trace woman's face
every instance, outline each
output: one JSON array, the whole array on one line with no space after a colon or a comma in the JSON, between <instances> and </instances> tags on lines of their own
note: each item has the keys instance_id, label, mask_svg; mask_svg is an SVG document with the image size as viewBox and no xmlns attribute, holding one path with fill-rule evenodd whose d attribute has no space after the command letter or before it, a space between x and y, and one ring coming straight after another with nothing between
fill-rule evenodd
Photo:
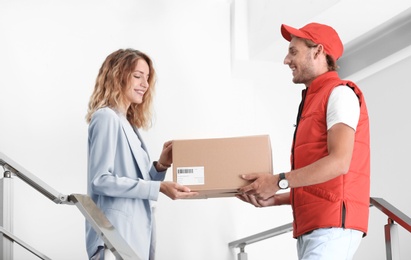
<instances>
[{"instance_id":1,"label":"woman's face","mask_svg":"<svg viewBox=\"0 0 411 260\"><path fill-rule=\"evenodd\" d=\"M135 104L142 104L144 95L147 90L148 90L149 86L148 80L150 75L149 74L149 66L144 59L139 59L135 68L131 75L128 88L125 93L125 104L127 109L131 104L137 103Z\"/></svg>"}]
</instances>

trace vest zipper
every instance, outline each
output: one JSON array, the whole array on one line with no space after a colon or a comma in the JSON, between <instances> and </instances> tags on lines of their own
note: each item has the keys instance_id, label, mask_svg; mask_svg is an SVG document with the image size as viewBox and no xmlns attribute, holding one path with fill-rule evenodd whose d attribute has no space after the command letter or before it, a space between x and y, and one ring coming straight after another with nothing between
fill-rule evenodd
<instances>
[{"instance_id":1,"label":"vest zipper","mask_svg":"<svg viewBox=\"0 0 411 260\"><path fill-rule=\"evenodd\" d=\"M305 101L307 89L303 89L302 92L302 98L300 103L296 120L295 129L293 137L292 151L292 161L291 166L293 171L295 168L294 160L295 162L294 156L294 152L296 136L297 131L299 123L301 119L303 109ZM292 199L291 203L293 212L293 216L295 228L297 231L297 226L295 219L294 200L294 190L295 189L291 188L291 195Z\"/></svg>"}]
</instances>

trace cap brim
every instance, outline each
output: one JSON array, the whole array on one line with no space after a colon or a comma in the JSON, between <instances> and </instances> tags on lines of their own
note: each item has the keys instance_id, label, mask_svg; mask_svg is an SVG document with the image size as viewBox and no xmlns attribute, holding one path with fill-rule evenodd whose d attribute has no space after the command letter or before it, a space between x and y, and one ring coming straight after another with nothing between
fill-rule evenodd
<instances>
[{"instance_id":1,"label":"cap brim","mask_svg":"<svg viewBox=\"0 0 411 260\"><path fill-rule=\"evenodd\" d=\"M288 26L284 24L282 24L281 27L281 31L282 35L287 41L291 41L292 35L302 38L307 38L307 36L302 32L298 29Z\"/></svg>"}]
</instances>

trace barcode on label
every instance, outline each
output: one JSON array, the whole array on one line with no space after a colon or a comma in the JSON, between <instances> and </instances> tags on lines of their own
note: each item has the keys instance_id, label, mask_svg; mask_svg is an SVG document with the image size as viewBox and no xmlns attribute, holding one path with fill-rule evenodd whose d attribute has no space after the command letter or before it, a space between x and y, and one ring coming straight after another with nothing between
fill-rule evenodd
<instances>
[{"instance_id":1,"label":"barcode on label","mask_svg":"<svg viewBox=\"0 0 411 260\"><path fill-rule=\"evenodd\" d=\"M204 169L203 165L198 167L177 167L176 171L177 179L177 183L184 185L204 185Z\"/></svg>"},{"instance_id":2,"label":"barcode on label","mask_svg":"<svg viewBox=\"0 0 411 260\"><path fill-rule=\"evenodd\" d=\"M194 170L192 169L177 169L177 173L179 174L186 173L194 173Z\"/></svg>"}]
</instances>

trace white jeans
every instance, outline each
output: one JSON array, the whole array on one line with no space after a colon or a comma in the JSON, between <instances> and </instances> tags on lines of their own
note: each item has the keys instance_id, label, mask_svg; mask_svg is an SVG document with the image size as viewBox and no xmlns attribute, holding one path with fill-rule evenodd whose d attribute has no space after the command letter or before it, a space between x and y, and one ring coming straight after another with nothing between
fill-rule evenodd
<instances>
[{"instance_id":1,"label":"white jeans","mask_svg":"<svg viewBox=\"0 0 411 260\"><path fill-rule=\"evenodd\" d=\"M340 228L322 228L313 231L310 233L298 237L297 242L298 260L351 260L359 246L363 235L363 232L357 230Z\"/></svg>"}]
</instances>

